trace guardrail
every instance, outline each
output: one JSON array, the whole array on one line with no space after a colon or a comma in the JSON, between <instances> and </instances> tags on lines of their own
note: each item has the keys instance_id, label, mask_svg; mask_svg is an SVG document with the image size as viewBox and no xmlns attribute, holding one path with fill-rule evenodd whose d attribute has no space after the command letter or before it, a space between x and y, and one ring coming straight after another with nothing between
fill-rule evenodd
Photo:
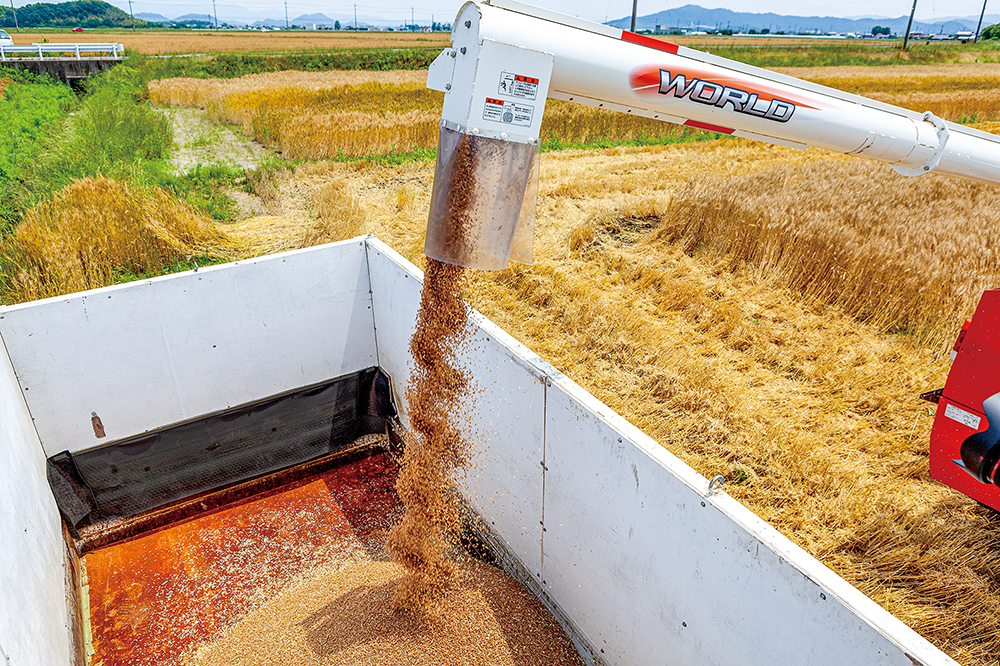
<instances>
[{"instance_id":1,"label":"guardrail","mask_svg":"<svg viewBox=\"0 0 1000 666\"><path fill-rule=\"evenodd\" d=\"M45 57L45 54L74 54L76 59L83 59L82 54L107 53L113 58L121 58L125 50L123 44L108 43L60 44L45 44L33 44L29 46L0 46L0 61L9 59L9 54L16 57L11 59L19 59L34 56L40 59Z\"/></svg>"}]
</instances>

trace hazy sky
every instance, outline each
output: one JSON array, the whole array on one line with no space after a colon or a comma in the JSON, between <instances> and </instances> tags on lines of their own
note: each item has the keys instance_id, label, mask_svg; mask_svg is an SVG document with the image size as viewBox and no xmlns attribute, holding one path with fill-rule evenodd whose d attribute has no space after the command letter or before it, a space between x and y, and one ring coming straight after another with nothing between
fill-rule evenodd
<instances>
[{"instance_id":1,"label":"hazy sky","mask_svg":"<svg viewBox=\"0 0 1000 666\"><path fill-rule=\"evenodd\" d=\"M884 0L874 3L867 0L706 0L638 0L638 14L644 15L689 4L757 13L767 12L801 16L894 16L909 15L911 0ZM463 0L413 0L413 5L394 0L361 0L356 7L359 16L378 16L398 21L409 20L412 7L419 24L429 22L432 15L436 21L451 22ZM631 0L527 0L533 4L600 22L631 15ZM929 21L950 16L977 16L982 8L982 0L918 0L917 19ZM213 14L211 0L178 0L170 2L150 0L132 0L133 11L157 13L172 18L188 13ZM343 0L288 0L288 15L293 18L302 14L320 12L332 17L353 15L354 5ZM223 18L230 14L229 7L239 7L277 19L284 18L285 6L283 0L216 0L218 14ZM986 13L1000 13L1000 0L991 0ZM108 0L113 4L128 11L128 0ZM39 0L14 0L15 7Z\"/></svg>"}]
</instances>

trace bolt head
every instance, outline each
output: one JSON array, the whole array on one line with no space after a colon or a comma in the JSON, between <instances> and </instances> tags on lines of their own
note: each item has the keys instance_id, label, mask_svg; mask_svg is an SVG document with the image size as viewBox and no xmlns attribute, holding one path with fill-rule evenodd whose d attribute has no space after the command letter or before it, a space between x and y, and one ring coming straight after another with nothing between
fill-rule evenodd
<instances>
[{"instance_id":1,"label":"bolt head","mask_svg":"<svg viewBox=\"0 0 1000 666\"><path fill-rule=\"evenodd\" d=\"M465 23L465 27L467 28L471 28L471 20L467 20Z\"/></svg>"},{"instance_id":2,"label":"bolt head","mask_svg":"<svg viewBox=\"0 0 1000 666\"><path fill-rule=\"evenodd\" d=\"M450 83L446 83L445 86L446 90L450 90L452 86L452 84Z\"/></svg>"}]
</instances>

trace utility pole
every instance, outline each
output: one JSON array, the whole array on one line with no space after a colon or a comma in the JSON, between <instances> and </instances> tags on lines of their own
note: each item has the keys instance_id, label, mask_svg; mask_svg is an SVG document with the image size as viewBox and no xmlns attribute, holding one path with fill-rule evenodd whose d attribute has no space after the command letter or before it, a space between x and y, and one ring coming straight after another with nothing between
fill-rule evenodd
<instances>
[{"instance_id":1,"label":"utility pole","mask_svg":"<svg viewBox=\"0 0 1000 666\"><path fill-rule=\"evenodd\" d=\"M981 28L985 13L987 1L988 0L984 0L983 7L977 28L975 36L974 43L977 43L979 41Z\"/></svg>"},{"instance_id":2,"label":"utility pole","mask_svg":"<svg viewBox=\"0 0 1000 666\"><path fill-rule=\"evenodd\" d=\"M218 30L218 18L217 13L216 0L213 0L213 11L215 22L214 20L215 25L215 29ZM131 4L131 0L130 0L130 4Z\"/></svg>"},{"instance_id":3,"label":"utility pole","mask_svg":"<svg viewBox=\"0 0 1000 666\"><path fill-rule=\"evenodd\" d=\"M414 8L411 4L411 31L416 31L415 21L414 18Z\"/></svg>"},{"instance_id":4,"label":"utility pole","mask_svg":"<svg viewBox=\"0 0 1000 666\"><path fill-rule=\"evenodd\" d=\"M637 0L633 0L633 4L631 20L631 32L635 32L636 28L637 6Z\"/></svg>"},{"instance_id":5,"label":"utility pole","mask_svg":"<svg viewBox=\"0 0 1000 666\"><path fill-rule=\"evenodd\" d=\"M19 32L19 28L16 13L16 9L15 9L13 4L13 0L11 0L11 7L15 24L15 30Z\"/></svg>"},{"instance_id":6,"label":"utility pole","mask_svg":"<svg viewBox=\"0 0 1000 666\"><path fill-rule=\"evenodd\" d=\"M289 29L288 9L288 5L287 0L285 0L285 6L286 26L286 30Z\"/></svg>"},{"instance_id":7,"label":"utility pole","mask_svg":"<svg viewBox=\"0 0 1000 666\"><path fill-rule=\"evenodd\" d=\"M910 33L915 11L917 4L917 0L914 0L906 31L906 33L904 37L904 41L902 46L902 50L905 51L907 47L908 40Z\"/></svg>"},{"instance_id":8,"label":"utility pole","mask_svg":"<svg viewBox=\"0 0 1000 666\"><path fill-rule=\"evenodd\" d=\"M136 27L135 17L134 14L131 0L129 0L129 4L132 27L133 31L135 31Z\"/></svg>"},{"instance_id":9,"label":"utility pole","mask_svg":"<svg viewBox=\"0 0 1000 666\"><path fill-rule=\"evenodd\" d=\"M357 13L357 6L355 2L354 7L355 28L356 32L358 28Z\"/></svg>"}]
</instances>

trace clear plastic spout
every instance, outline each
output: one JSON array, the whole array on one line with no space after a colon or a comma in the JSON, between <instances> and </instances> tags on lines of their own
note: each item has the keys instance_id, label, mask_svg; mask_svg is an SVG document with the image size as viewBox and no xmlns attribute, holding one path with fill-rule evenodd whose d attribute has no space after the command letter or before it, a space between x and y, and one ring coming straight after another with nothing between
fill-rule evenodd
<instances>
[{"instance_id":1,"label":"clear plastic spout","mask_svg":"<svg viewBox=\"0 0 1000 666\"><path fill-rule=\"evenodd\" d=\"M538 144L513 141L479 135L452 124L443 123L440 132L435 175L424 252L426 256L450 264L471 268L498 270L506 268L510 260L531 265L533 258L533 238L538 181Z\"/></svg>"}]
</instances>

